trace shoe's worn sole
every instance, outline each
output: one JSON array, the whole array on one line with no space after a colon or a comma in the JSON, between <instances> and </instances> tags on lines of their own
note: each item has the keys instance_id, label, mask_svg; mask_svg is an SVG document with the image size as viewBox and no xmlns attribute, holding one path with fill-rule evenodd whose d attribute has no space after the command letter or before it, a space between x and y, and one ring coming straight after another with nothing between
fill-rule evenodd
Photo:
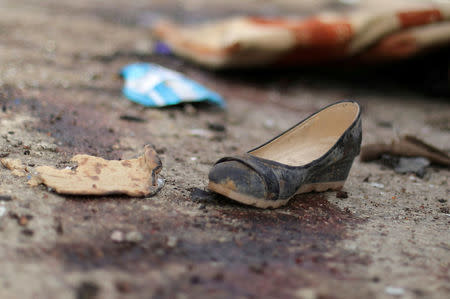
<instances>
[{"instance_id":1,"label":"shoe's worn sole","mask_svg":"<svg viewBox=\"0 0 450 299\"><path fill-rule=\"evenodd\" d=\"M292 197L284 200L271 200L261 199L254 197L242 194L216 183L209 182L208 189L215 192L242 203L248 205L254 206L260 208L277 208L287 204ZM314 183L302 185L299 189L295 194L307 193L312 191L321 192L329 190L341 190L345 182L346 181L339 181L337 182L330 182Z\"/></svg>"}]
</instances>

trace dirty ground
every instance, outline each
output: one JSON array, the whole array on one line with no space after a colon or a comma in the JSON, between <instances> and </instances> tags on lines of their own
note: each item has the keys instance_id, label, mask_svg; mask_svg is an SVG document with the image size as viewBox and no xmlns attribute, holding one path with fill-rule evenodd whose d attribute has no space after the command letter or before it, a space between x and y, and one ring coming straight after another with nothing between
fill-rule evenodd
<instances>
[{"instance_id":1,"label":"dirty ground","mask_svg":"<svg viewBox=\"0 0 450 299\"><path fill-rule=\"evenodd\" d=\"M407 174L402 175L376 163L355 162L343 192L312 193L298 196L285 207L274 210L262 210L239 205L204 191L208 171L214 161L224 155L236 154L260 144L327 104L346 98L358 100L363 108L363 144L383 142L400 133L414 135L448 152L450 148L450 105L447 98L433 98L411 84L395 81L386 70L360 74L304 70L294 72L229 74L210 73L175 58L152 55L147 52L152 43L148 27L160 14L171 15L188 23L238 12L269 13L298 12L303 15L326 9L345 10L348 6L337 1L247 1L227 1L227 7L220 1L151 1L63 2L54 0L32 1L4 1L0 4L0 156L19 160L31 170L44 164L62 168L72 165L70 159L74 154L88 154L110 159L138 158L145 144L153 144L162 160L166 185L155 197L140 199L123 196L60 196L43 186L31 188L27 184L27 176L17 177L4 167L0 167L0 298L357 298L448 298L450 291L450 234L449 169L429 168L423 179ZM223 95L228 103L228 111L202 106L186 106L161 109L144 109L121 96L122 83L116 74L124 65L138 61L154 62L179 71ZM389 1L366 1L368 6L376 6Z\"/></svg>"}]
</instances>

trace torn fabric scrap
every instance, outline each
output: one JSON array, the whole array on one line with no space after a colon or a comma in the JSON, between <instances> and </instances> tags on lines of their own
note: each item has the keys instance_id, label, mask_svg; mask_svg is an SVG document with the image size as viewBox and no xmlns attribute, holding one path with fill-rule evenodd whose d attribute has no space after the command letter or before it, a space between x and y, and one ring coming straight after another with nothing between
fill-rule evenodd
<instances>
[{"instance_id":1,"label":"torn fabric scrap","mask_svg":"<svg viewBox=\"0 0 450 299\"><path fill-rule=\"evenodd\" d=\"M163 180L157 177L162 168L162 164L157 154L153 148L147 145L144 149L144 154L138 158L127 160L106 160L102 158L86 155L77 155L72 158L72 161L77 162L78 166L74 169L58 169L47 166L41 166L36 168L40 182L53 189L58 193L76 195L96 195L119 194L125 194L130 196L141 197L153 195L163 187Z\"/></svg>"},{"instance_id":2,"label":"torn fabric scrap","mask_svg":"<svg viewBox=\"0 0 450 299\"><path fill-rule=\"evenodd\" d=\"M175 54L205 66L218 69L229 68L242 68L260 66L285 66L326 63L347 60L358 62L373 62L384 60L402 59L414 56L428 49L450 44L450 6L442 4L421 8L393 10L382 12L360 12L352 15L324 14L305 19L298 18L240 17L188 27L167 22L161 22L154 27L155 33Z\"/></svg>"},{"instance_id":3,"label":"torn fabric scrap","mask_svg":"<svg viewBox=\"0 0 450 299\"><path fill-rule=\"evenodd\" d=\"M149 107L160 107L174 105L186 102L198 102L205 101L217 105L221 107L225 107L225 103L222 97L218 94L210 90L196 82L187 78L180 73L171 70L155 64L145 63L138 63L128 65L121 70L121 74L125 81L123 92L127 98L139 104Z\"/></svg>"}]
</instances>

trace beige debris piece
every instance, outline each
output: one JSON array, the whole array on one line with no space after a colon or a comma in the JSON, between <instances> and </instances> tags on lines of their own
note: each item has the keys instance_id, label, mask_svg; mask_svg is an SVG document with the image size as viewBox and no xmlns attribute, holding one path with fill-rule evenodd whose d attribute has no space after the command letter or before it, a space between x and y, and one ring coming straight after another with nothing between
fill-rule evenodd
<instances>
[{"instance_id":1,"label":"beige debris piece","mask_svg":"<svg viewBox=\"0 0 450 299\"><path fill-rule=\"evenodd\" d=\"M405 135L393 140L390 144L381 143L375 144L370 144L366 145L361 148L360 159L361 161L366 162L378 159L384 154L389 154L397 156L412 157L422 157L426 158L435 164L450 167L450 158L449 154L411 135Z\"/></svg>"},{"instance_id":2,"label":"beige debris piece","mask_svg":"<svg viewBox=\"0 0 450 299\"><path fill-rule=\"evenodd\" d=\"M102 158L86 155L76 155L71 160L78 163L77 169L57 169L47 166L41 166L36 168L40 182L54 189L57 193L77 195L95 195L118 194L126 194L130 196L141 197L150 195L155 193L155 190L159 190L159 182L157 176L162 168L162 164L155 150L147 144L144 149L144 154L137 159L123 160L106 160Z\"/></svg>"},{"instance_id":3,"label":"beige debris piece","mask_svg":"<svg viewBox=\"0 0 450 299\"><path fill-rule=\"evenodd\" d=\"M3 166L10 170L13 175L20 177L26 176L28 171L27 170L26 166L22 164L22 162L18 159L6 158L2 158L0 161Z\"/></svg>"},{"instance_id":4,"label":"beige debris piece","mask_svg":"<svg viewBox=\"0 0 450 299\"><path fill-rule=\"evenodd\" d=\"M32 177L30 177L32 178L28 180L27 184L32 187L33 187L37 186L43 182L41 180L40 177L34 176Z\"/></svg>"}]
</instances>

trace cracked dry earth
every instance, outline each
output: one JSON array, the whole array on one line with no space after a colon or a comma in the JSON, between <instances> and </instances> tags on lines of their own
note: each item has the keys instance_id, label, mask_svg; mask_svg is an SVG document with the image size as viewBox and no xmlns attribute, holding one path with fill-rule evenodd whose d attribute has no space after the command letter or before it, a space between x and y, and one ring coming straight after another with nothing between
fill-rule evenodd
<instances>
[{"instance_id":1,"label":"cracked dry earth","mask_svg":"<svg viewBox=\"0 0 450 299\"><path fill-rule=\"evenodd\" d=\"M450 151L450 105L448 100L429 97L406 86L397 86L389 82L373 83L371 79L351 80L335 74L279 73L274 75L209 73L174 58L143 54L142 49L152 44L148 29L130 21L141 15L152 16L159 10L169 12L180 8L163 2L135 1L131 4L117 0L100 4L83 1L71 4L58 1L7 1L0 2L0 155L18 159L31 171L39 165L70 166L71 155L83 153L110 159L139 157L145 144L153 143L162 160L166 185L157 196L144 199L121 196L87 197L57 195L43 186L29 187L26 176L17 178L7 169L0 167L0 298L383 298L446 298L450 297L449 169L428 168L424 179L398 174L375 163L355 162L345 187L348 197L332 192L299 195L286 206L275 210L261 210L240 205L202 191L207 183L207 173L213 162L222 156L240 153L262 143L325 105L344 98L357 99L363 107L363 144L388 140L398 133L412 134L445 150ZM221 93L229 103L227 111L201 106L186 106L161 109L144 109L127 101L120 92L122 82L116 76L122 66L138 60L152 61L180 71ZM299 9L309 12L332 1L305 2ZM241 1L231 1L240 7L247 5ZM127 241L120 242L122 233ZM205 9L215 8L211 3Z\"/></svg>"}]
</instances>

